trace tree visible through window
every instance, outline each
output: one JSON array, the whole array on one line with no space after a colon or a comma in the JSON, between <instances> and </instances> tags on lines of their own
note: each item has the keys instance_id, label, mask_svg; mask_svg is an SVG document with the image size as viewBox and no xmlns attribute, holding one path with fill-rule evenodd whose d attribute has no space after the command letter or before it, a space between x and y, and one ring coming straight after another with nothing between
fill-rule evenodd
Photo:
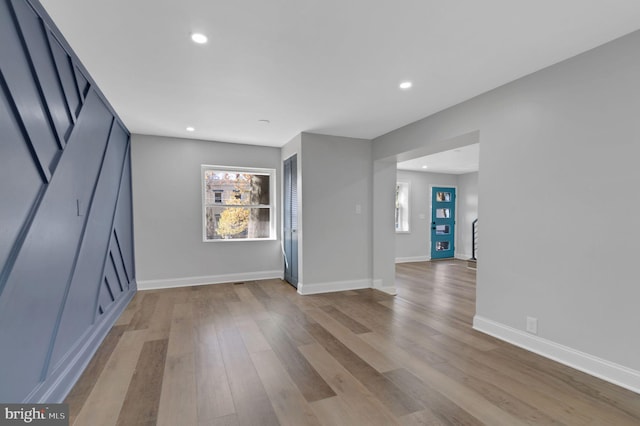
<instances>
[{"instance_id":1,"label":"tree visible through window","mask_svg":"<svg viewBox=\"0 0 640 426\"><path fill-rule=\"evenodd\" d=\"M209 166L202 166L203 174L203 204L204 228L203 232L205 241L224 240L257 239L271 239L274 232L272 206L272 185L275 178L275 169L255 169Z\"/></svg>"}]
</instances>

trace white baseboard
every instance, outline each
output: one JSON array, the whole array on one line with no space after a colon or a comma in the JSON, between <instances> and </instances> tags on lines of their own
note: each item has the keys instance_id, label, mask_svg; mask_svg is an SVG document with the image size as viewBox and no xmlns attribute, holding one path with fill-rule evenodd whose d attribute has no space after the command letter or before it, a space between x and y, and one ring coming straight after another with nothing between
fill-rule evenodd
<instances>
[{"instance_id":1,"label":"white baseboard","mask_svg":"<svg viewBox=\"0 0 640 426\"><path fill-rule=\"evenodd\" d=\"M360 280L331 282L308 284L298 283L297 292L302 295L307 295L325 293L341 291L361 289L372 287L372 281L369 279L364 279Z\"/></svg>"},{"instance_id":2,"label":"white baseboard","mask_svg":"<svg viewBox=\"0 0 640 426\"><path fill-rule=\"evenodd\" d=\"M395 258L395 263L404 263L419 262L430 261L432 257L428 256L417 256L415 257L401 257ZM455 259L464 260L469 260L473 256L463 253L456 253L454 256Z\"/></svg>"},{"instance_id":3,"label":"white baseboard","mask_svg":"<svg viewBox=\"0 0 640 426\"><path fill-rule=\"evenodd\" d=\"M373 284L372 287L377 290L384 292L391 295L397 295L397 290L395 286L382 286L383 282L384 281L379 279L377 280L373 280Z\"/></svg>"},{"instance_id":4,"label":"white baseboard","mask_svg":"<svg viewBox=\"0 0 640 426\"><path fill-rule=\"evenodd\" d=\"M395 258L395 263L402 263L421 262L428 261L431 259L430 256L418 256L416 257L399 257Z\"/></svg>"},{"instance_id":5,"label":"white baseboard","mask_svg":"<svg viewBox=\"0 0 640 426\"><path fill-rule=\"evenodd\" d=\"M125 295L111 305L107 310L77 341L44 381L39 384L22 403L62 403L77 381L89 363L105 337L133 297L136 292L136 282L134 278Z\"/></svg>"},{"instance_id":6,"label":"white baseboard","mask_svg":"<svg viewBox=\"0 0 640 426\"><path fill-rule=\"evenodd\" d=\"M640 372L551 341L476 315L473 322L474 329L563 364L627 389L640 394Z\"/></svg>"},{"instance_id":7,"label":"white baseboard","mask_svg":"<svg viewBox=\"0 0 640 426\"><path fill-rule=\"evenodd\" d=\"M146 290L193 286L238 282L278 278L283 279L283 271L279 271L265 271L207 276L190 277L166 279L154 280L138 280L138 290Z\"/></svg>"}]
</instances>

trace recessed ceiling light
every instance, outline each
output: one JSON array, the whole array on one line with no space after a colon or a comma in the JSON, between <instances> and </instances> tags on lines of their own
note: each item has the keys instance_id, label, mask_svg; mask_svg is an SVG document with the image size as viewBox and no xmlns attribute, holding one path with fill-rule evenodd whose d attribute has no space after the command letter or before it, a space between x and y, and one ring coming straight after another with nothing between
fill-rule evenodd
<instances>
[{"instance_id":1,"label":"recessed ceiling light","mask_svg":"<svg viewBox=\"0 0 640 426\"><path fill-rule=\"evenodd\" d=\"M270 124L270 120L266 119L261 119L257 121L261 122L259 123L266 124Z\"/></svg>"},{"instance_id":2,"label":"recessed ceiling light","mask_svg":"<svg viewBox=\"0 0 640 426\"><path fill-rule=\"evenodd\" d=\"M201 33L193 33L191 36L192 41L198 44L203 44L207 42L208 40L207 36Z\"/></svg>"},{"instance_id":3,"label":"recessed ceiling light","mask_svg":"<svg viewBox=\"0 0 640 426\"><path fill-rule=\"evenodd\" d=\"M190 132L194 132L195 130L195 128L190 126L188 127L186 127L186 131Z\"/></svg>"},{"instance_id":4,"label":"recessed ceiling light","mask_svg":"<svg viewBox=\"0 0 640 426\"><path fill-rule=\"evenodd\" d=\"M401 83L400 82L399 88L400 86L400 89L406 90L412 87L412 82L408 81L406 81Z\"/></svg>"},{"instance_id":5,"label":"recessed ceiling light","mask_svg":"<svg viewBox=\"0 0 640 426\"><path fill-rule=\"evenodd\" d=\"M422 168L422 169L426 169L429 167L427 165L423 165Z\"/></svg>"}]
</instances>

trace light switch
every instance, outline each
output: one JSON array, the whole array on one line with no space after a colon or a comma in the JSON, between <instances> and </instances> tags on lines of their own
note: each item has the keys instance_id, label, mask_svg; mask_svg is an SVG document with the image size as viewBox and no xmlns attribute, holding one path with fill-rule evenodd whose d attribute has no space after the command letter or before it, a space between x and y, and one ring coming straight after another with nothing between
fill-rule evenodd
<instances>
[{"instance_id":1,"label":"light switch","mask_svg":"<svg viewBox=\"0 0 640 426\"><path fill-rule=\"evenodd\" d=\"M355 213L357 214L361 214L362 211L361 206L360 204L356 204L355 209Z\"/></svg>"}]
</instances>

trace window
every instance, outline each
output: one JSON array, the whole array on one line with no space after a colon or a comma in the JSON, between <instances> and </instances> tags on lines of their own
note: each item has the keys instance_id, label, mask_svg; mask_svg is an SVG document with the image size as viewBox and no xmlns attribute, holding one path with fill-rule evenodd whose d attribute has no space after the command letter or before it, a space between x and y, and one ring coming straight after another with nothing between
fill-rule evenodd
<instances>
[{"instance_id":1,"label":"window","mask_svg":"<svg viewBox=\"0 0 640 426\"><path fill-rule=\"evenodd\" d=\"M448 241L437 241L436 244L436 251L448 251L450 246L450 242Z\"/></svg>"},{"instance_id":2,"label":"window","mask_svg":"<svg viewBox=\"0 0 640 426\"><path fill-rule=\"evenodd\" d=\"M450 233L450 226L448 225L435 225L435 230L436 235L449 235Z\"/></svg>"},{"instance_id":3,"label":"window","mask_svg":"<svg viewBox=\"0 0 640 426\"><path fill-rule=\"evenodd\" d=\"M202 165L203 207L203 241L210 241L249 240L274 239L275 233L275 214L274 201L275 169L266 169L246 168Z\"/></svg>"},{"instance_id":4,"label":"window","mask_svg":"<svg viewBox=\"0 0 640 426\"><path fill-rule=\"evenodd\" d=\"M395 228L396 232L409 232L409 183L405 182L398 182L396 186L395 213Z\"/></svg>"},{"instance_id":5,"label":"window","mask_svg":"<svg viewBox=\"0 0 640 426\"><path fill-rule=\"evenodd\" d=\"M451 193L449 192L437 192L436 195L436 201L439 202L450 202L451 200Z\"/></svg>"},{"instance_id":6,"label":"window","mask_svg":"<svg viewBox=\"0 0 640 426\"><path fill-rule=\"evenodd\" d=\"M442 208L440 209L436 209L436 218L441 219L446 218L450 218L450 209L446 208Z\"/></svg>"}]
</instances>

